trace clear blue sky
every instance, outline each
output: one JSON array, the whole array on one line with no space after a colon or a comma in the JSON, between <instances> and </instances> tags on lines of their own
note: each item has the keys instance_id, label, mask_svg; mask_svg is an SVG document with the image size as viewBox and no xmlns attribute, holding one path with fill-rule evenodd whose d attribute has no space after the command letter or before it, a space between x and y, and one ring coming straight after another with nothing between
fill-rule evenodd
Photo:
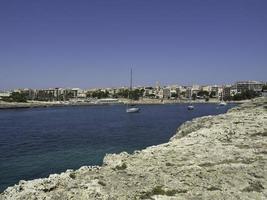
<instances>
[{"instance_id":1,"label":"clear blue sky","mask_svg":"<svg viewBox=\"0 0 267 200\"><path fill-rule=\"evenodd\" d=\"M40 0L0 0L0 89L21 88L27 87L34 88L59 87L79 87L83 88L117 86L127 85L129 81L129 69L133 65L135 85L155 85L156 80L163 84L215 84L231 83L237 80L261 80L266 81L267 73L267 0L136 0Z\"/></svg>"}]
</instances>

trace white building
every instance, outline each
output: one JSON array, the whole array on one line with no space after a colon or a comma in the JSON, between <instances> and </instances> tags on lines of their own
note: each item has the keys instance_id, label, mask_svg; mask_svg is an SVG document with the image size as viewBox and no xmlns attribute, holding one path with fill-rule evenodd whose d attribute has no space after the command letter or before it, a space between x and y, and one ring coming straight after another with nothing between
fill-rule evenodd
<instances>
[{"instance_id":1,"label":"white building","mask_svg":"<svg viewBox=\"0 0 267 200\"><path fill-rule=\"evenodd\" d=\"M199 85L193 85L191 89L191 93L193 94L197 94L198 92L202 90L202 87Z\"/></svg>"},{"instance_id":2,"label":"white building","mask_svg":"<svg viewBox=\"0 0 267 200\"><path fill-rule=\"evenodd\" d=\"M208 85L207 86L203 86L202 89L202 90L210 93L212 90L212 86Z\"/></svg>"},{"instance_id":3,"label":"white building","mask_svg":"<svg viewBox=\"0 0 267 200\"><path fill-rule=\"evenodd\" d=\"M247 90L252 90L256 92L261 92L262 90L262 86L263 88L264 83L257 81L238 81L240 82L236 82L235 85L238 93L240 93Z\"/></svg>"}]
</instances>

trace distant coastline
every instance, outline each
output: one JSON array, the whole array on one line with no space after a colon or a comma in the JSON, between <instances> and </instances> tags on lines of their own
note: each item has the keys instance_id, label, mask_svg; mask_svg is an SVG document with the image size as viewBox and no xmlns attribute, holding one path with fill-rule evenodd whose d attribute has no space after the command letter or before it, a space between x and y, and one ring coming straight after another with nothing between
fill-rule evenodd
<instances>
[{"instance_id":1,"label":"distant coastline","mask_svg":"<svg viewBox=\"0 0 267 200\"><path fill-rule=\"evenodd\" d=\"M36 101L32 101L23 103L19 102L8 102L0 101L0 109L16 109L37 108L55 107L76 106L85 106L104 105L123 104L127 104L129 101L126 99L118 99L118 102L109 103L89 102L52 102ZM168 100L148 99L144 99L136 101L132 102L135 104L142 105L153 105L172 104L180 104L189 103L189 100ZM192 103L211 103L215 104L220 102L216 99L211 99L210 101L198 100L192 101ZM229 101L229 103L235 103L239 104L244 103L249 101L251 100L245 100L241 101Z\"/></svg>"}]
</instances>

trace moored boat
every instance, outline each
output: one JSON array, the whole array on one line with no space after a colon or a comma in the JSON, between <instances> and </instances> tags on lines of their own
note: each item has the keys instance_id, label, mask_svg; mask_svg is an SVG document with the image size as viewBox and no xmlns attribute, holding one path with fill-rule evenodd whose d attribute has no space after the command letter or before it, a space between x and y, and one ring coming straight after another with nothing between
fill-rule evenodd
<instances>
[{"instance_id":1,"label":"moored boat","mask_svg":"<svg viewBox=\"0 0 267 200\"><path fill-rule=\"evenodd\" d=\"M140 112L140 108L136 107L130 107L126 109L126 112L129 113L136 113Z\"/></svg>"},{"instance_id":2,"label":"moored boat","mask_svg":"<svg viewBox=\"0 0 267 200\"><path fill-rule=\"evenodd\" d=\"M219 104L219 106L226 106L228 104L224 101L221 101Z\"/></svg>"},{"instance_id":3,"label":"moored boat","mask_svg":"<svg viewBox=\"0 0 267 200\"><path fill-rule=\"evenodd\" d=\"M127 107L126 112L129 113L136 113L140 112L140 108L139 108L135 106L131 103L130 104L130 106L127 102ZM133 102L132 101L131 93L132 89L132 69L131 69L130 84L130 89L128 95L129 100L130 98L130 102Z\"/></svg>"},{"instance_id":4,"label":"moored boat","mask_svg":"<svg viewBox=\"0 0 267 200\"><path fill-rule=\"evenodd\" d=\"M186 108L189 110L193 110L194 108L194 106L192 105L190 105Z\"/></svg>"},{"instance_id":5,"label":"moored boat","mask_svg":"<svg viewBox=\"0 0 267 200\"><path fill-rule=\"evenodd\" d=\"M219 106L226 106L227 104L224 100L224 87L223 87L221 95L221 100L219 104Z\"/></svg>"}]
</instances>

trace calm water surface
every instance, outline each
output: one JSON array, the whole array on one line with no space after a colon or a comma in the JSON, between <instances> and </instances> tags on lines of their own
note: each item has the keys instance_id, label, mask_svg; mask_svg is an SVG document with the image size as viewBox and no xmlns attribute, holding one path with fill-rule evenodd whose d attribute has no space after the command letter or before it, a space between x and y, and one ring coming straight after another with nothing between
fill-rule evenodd
<instances>
[{"instance_id":1,"label":"calm water surface","mask_svg":"<svg viewBox=\"0 0 267 200\"><path fill-rule=\"evenodd\" d=\"M140 106L143 112L136 114L126 114L124 105L100 106L62 107L54 108L43 108L12 110L0 110L0 191L2 191L7 187L16 183L20 180L28 180L43 177L47 177L49 174L62 172L68 169L77 169L84 165L97 165L101 164L105 154L124 151L131 152L153 145L168 141L171 136L175 134L177 127L187 120L200 116L220 114L225 112L235 105L229 105L225 107L219 107L215 104L196 104L194 111L187 111L187 104L173 104L171 105L146 105Z\"/></svg>"}]
</instances>

